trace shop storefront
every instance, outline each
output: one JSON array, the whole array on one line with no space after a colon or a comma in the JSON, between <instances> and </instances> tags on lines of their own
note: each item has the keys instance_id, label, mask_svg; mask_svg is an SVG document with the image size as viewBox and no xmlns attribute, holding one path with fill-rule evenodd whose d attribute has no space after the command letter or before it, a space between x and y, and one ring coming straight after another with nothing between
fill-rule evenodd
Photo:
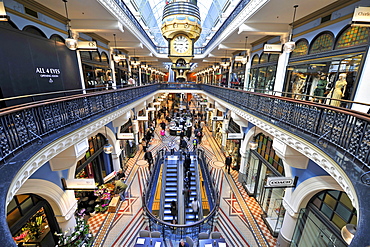
<instances>
[{"instance_id":1,"label":"shop storefront","mask_svg":"<svg viewBox=\"0 0 370 247\"><path fill-rule=\"evenodd\" d=\"M59 227L51 207L47 201L37 195L27 194L14 196L7 208L7 221L15 243L24 246L50 247L54 247L58 240L54 233L59 231Z\"/></svg>"},{"instance_id":2,"label":"shop storefront","mask_svg":"<svg viewBox=\"0 0 370 247\"><path fill-rule=\"evenodd\" d=\"M230 83L232 88L243 88L245 79L245 65L240 62L234 62L230 79Z\"/></svg>"},{"instance_id":3,"label":"shop storefront","mask_svg":"<svg viewBox=\"0 0 370 247\"><path fill-rule=\"evenodd\" d=\"M103 51L100 55L98 51L80 51L81 56L84 79L86 88L92 88L103 89L108 88L112 81L111 70L109 66L109 62L108 55Z\"/></svg>"},{"instance_id":4,"label":"shop storefront","mask_svg":"<svg viewBox=\"0 0 370 247\"><path fill-rule=\"evenodd\" d=\"M129 76L128 69L128 65L127 60L123 60L115 64L115 71L116 85L120 87L123 87L127 85L128 83Z\"/></svg>"},{"instance_id":5,"label":"shop storefront","mask_svg":"<svg viewBox=\"0 0 370 247\"><path fill-rule=\"evenodd\" d=\"M273 236L277 236L281 228L285 211L282 204L282 200L284 196L284 188L269 188L265 187L266 183L268 177L280 177L284 176L283 162L275 153L274 149L272 147L273 140L263 134L259 134L256 138L258 145L257 149L250 152L248 162L246 168L246 175L243 182L243 185L249 195L254 196L257 201L260 205L263 211L263 218Z\"/></svg>"},{"instance_id":6,"label":"shop storefront","mask_svg":"<svg viewBox=\"0 0 370 247\"><path fill-rule=\"evenodd\" d=\"M137 151L137 147L134 140L135 140L134 136L133 127L131 119L129 119L126 123L121 126L119 132L117 133L117 137L120 141L121 154L120 156L121 168L125 171L127 167L126 167L128 159L134 157Z\"/></svg>"},{"instance_id":7,"label":"shop storefront","mask_svg":"<svg viewBox=\"0 0 370 247\"><path fill-rule=\"evenodd\" d=\"M288 92L286 96L298 99L306 100L338 106L342 103L332 99L353 100L356 92L357 85L363 62L365 53L368 47L369 41L369 28L363 27L347 26L335 37L331 31L326 31L319 34L309 43L305 38L298 41L296 48L291 55L287 70L286 79L283 91Z\"/></svg>"},{"instance_id":8,"label":"shop storefront","mask_svg":"<svg viewBox=\"0 0 370 247\"><path fill-rule=\"evenodd\" d=\"M77 162L75 177L78 179L93 178L99 185L104 183L104 178L113 171L113 168L111 154L105 154L103 151L103 147L106 143L106 138L101 134L96 135L96 136L89 138L88 142L89 144L89 149L86 153L84 158L83 158Z\"/></svg>"},{"instance_id":9,"label":"shop storefront","mask_svg":"<svg viewBox=\"0 0 370 247\"><path fill-rule=\"evenodd\" d=\"M348 246L344 241L341 235L341 229L348 224L357 225L357 212L346 193L344 192L333 190L327 190L318 193L311 199L306 208L301 210L299 216L295 229L291 243L291 247L306 246L331 246L344 247Z\"/></svg>"},{"instance_id":10,"label":"shop storefront","mask_svg":"<svg viewBox=\"0 0 370 247\"><path fill-rule=\"evenodd\" d=\"M250 72L248 73L250 77L249 79L249 83L247 86L247 90L254 90L258 92L266 92L270 91L274 89L275 80L277 65L277 63L279 56L278 54L271 54L263 53L259 58L258 54L253 56Z\"/></svg>"},{"instance_id":11,"label":"shop storefront","mask_svg":"<svg viewBox=\"0 0 370 247\"><path fill-rule=\"evenodd\" d=\"M231 118L230 119L228 125L227 133L227 138L225 148L226 153L230 155L232 157L232 161L231 168L237 171L239 171L240 167L240 161L241 157L240 152L241 140L243 139L244 135L240 126Z\"/></svg>"}]
</instances>

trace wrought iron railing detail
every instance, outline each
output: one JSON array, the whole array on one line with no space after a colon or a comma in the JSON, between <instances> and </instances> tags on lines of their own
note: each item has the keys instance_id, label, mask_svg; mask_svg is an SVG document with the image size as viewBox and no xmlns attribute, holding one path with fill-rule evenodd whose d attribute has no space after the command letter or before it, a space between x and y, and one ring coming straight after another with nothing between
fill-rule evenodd
<instances>
[{"instance_id":1,"label":"wrought iron railing detail","mask_svg":"<svg viewBox=\"0 0 370 247\"><path fill-rule=\"evenodd\" d=\"M298 134L314 144L321 148L327 153L333 153L333 150L340 151L341 155L332 158L340 163L347 159L355 160L358 166L366 172L370 169L370 117L366 114L361 113L345 109L288 98L281 97L238 90L234 90L215 86L203 85L201 89L235 106L291 132ZM319 138L326 146L316 142Z\"/></svg>"},{"instance_id":2,"label":"wrought iron railing detail","mask_svg":"<svg viewBox=\"0 0 370 247\"><path fill-rule=\"evenodd\" d=\"M15 155L24 148L34 143L40 143L45 135L49 135L53 132L61 130L65 127L99 114L102 114L119 106L123 106L158 89L158 85L149 85L151 86L121 89L114 91L104 91L87 94L76 95L53 100L50 100L39 103L29 104L26 106L18 108L13 108L9 111L3 110L0 114L0 164L6 163L6 160Z\"/></svg>"}]
</instances>

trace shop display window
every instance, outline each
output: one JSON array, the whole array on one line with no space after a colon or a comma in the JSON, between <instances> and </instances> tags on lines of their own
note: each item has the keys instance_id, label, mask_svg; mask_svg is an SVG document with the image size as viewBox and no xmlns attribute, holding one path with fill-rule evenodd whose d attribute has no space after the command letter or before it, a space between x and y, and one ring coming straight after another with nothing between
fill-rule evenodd
<instances>
[{"instance_id":1,"label":"shop display window","mask_svg":"<svg viewBox=\"0 0 370 247\"><path fill-rule=\"evenodd\" d=\"M262 201L261 205L264 212L264 220L267 221L270 228L274 235L278 234L280 230L282 225L285 212L285 210L282 204L284 193L284 188L268 188L264 190L264 193L262 197Z\"/></svg>"},{"instance_id":2,"label":"shop display window","mask_svg":"<svg viewBox=\"0 0 370 247\"><path fill-rule=\"evenodd\" d=\"M251 194L253 194L255 189L256 181L258 173L259 165L259 159L252 153L250 158L248 164L246 172L246 181L245 179L244 184L246 187L247 191Z\"/></svg>"},{"instance_id":3,"label":"shop display window","mask_svg":"<svg viewBox=\"0 0 370 247\"><path fill-rule=\"evenodd\" d=\"M324 52L332 50L334 42L334 35L331 33L324 33L315 38L315 39L311 45L311 47L309 53L311 54L315 54Z\"/></svg>"},{"instance_id":4,"label":"shop display window","mask_svg":"<svg viewBox=\"0 0 370 247\"><path fill-rule=\"evenodd\" d=\"M287 82L285 91L287 91L286 96L291 97L296 99L307 100L320 103L333 104L337 102L329 100L333 98L333 90L341 85L337 84L340 74L345 74L346 87L341 90L344 96L339 99L348 100L352 100L354 96L359 69L363 58L362 53L354 56L348 57L344 56L340 57L337 56L335 59L325 58L314 63L289 66L287 72Z\"/></svg>"},{"instance_id":5,"label":"shop display window","mask_svg":"<svg viewBox=\"0 0 370 247\"><path fill-rule=\"evenodd\" d=\"M367 44L369 41L369 31L370 29L368 27L350 26L340 35L336 43L335 49L339 49L353 46Z\"/></svg>"}]
</instances>

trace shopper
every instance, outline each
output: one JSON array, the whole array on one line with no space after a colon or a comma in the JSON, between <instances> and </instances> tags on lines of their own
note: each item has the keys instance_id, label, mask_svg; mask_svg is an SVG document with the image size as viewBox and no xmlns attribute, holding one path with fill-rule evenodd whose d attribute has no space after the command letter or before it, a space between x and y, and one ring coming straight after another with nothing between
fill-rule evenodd
<instances>
[{"instance_id":1,"label":"shopper","mask_svg":"<svg viewBox=\"0 0 370 247\"><path fill-rule=\"evenodd\" d=\"M191 204L191 207L193 211L194 215L194 220L197 218L200 205L199 204L199 200L198 202L196 197L195 196Z\"/></svg>"},{"instance_id":2,"label":"shopper","mask_svg":"<svg viewBox=\"0 0 370 247\"><path fill-rule=\"evenodd\" d=\"M169 147L171 153L171 156L174 155L175 146L175 142L172 140L171 142L170 140Z\"/></svg>"},{"instance_id":3,"label":"shopper","mask_svg":"<svg viewBox=\"0 0 370 247\"><path fill-rule=\"evenodd\" d=\"M230 174L230 170L232 161L232 159L229 153L225 160L225 169L227 170L228 174Z\"/></svg>"},{"instance_id":4,"label":"shopper","mask_svg":"<svg viewBox=\"0 0 370 247\"><path fill-rule=\"evenodd\" d=\"M124 179L122 176L122 178L116 181L115 182L115 186L114 193L119 195L122 202L123 201L125 200L125 192L128 186L128 185L124 183Z\"/></svg>"},{"instance_id":5,"label":"shopper","mask_svg":"<svg viewBox=\"0 0 370 247\"><path fill-rule=\"evenodd\" d=\"M153 157L151 152L149 151L147 151L144 155L144 159L148 162L149 170L150 172L151 170L151 166L153 163Z\"/></svg>"},{"instance_id":6,"label":"shopper","mask_svg":"<svg viewBox=\"0 0 370 247\"><path fill-rule=\"evenodd\" d=\"M176 202L177 201L173 200L171 202L170 208L171 214L173 217L173 221L176 220L177 212L177 207Z\"/></svg>"},{"instance_id":7,"label":"shopper","mask_svg":"<svg viewBox=\"0 0 370 247\"><path fill-rule=\"evenodd\" d=\"M183 241L185 240L181 239L179 245L179 247L189 247L189 244L186 242Z\"/></svg>"}]
</instances>

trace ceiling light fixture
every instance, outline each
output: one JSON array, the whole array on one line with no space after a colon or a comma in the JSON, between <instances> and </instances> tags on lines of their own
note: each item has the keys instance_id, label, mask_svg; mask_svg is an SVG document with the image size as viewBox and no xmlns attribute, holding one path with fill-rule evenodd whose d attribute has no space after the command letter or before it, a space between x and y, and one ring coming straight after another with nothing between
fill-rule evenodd
<instances>
[{"instance_id":1,"label":"ceiling light fixture","mask_svg":"<svg viewBox=\"0 0 370 247\"><path fill-rule=\"evenodd\" d=\"M7 16L4 4L1 0L0 3L0 21L8 21L9 17Z\"/></svg>"},{"instance_id":2,"label":"ceiling light fixture","mask_svg":"<svg viewBox=\"0 0 370 247\"><path fill-rule=\"evenodd\" d=\"M286 53L288 53L292 52L295 48L295 42L293 40L293 34L294 24L296 13L296 12L298 5L294 5L293 7L294 7L293 21L292 22L290 31L289 35L288 42L285 43L283 48Z\"/></svg>"},{"instance_id":3,"label":"ceiling light fixture","mask_svg":"<svg viewBox=\"0 0 370 247\"><path fill-rule=\"evenodd\" d=\"M61 0L65 3L65 7L67 22L67 27L68 37L69 38L65 39L65 45L71 50L76 50L78 46L77 40L73 38L71 29L70 28L70 20L68 15L67 2L69 0Z\"/></svg>"},{"instance_id":4,"label":"ceiling light fixture","mask_svg":"<svg viewBox=\"0 0 370 247\"><path fill-rule=\"evenodd\" d=\"M117 53L117 49L116 38L116 34L114 34L113 33L115 46L114 50L113 59L116 63L120 62L121 59L120 58Z\"/></svg>"}]
</instances>

